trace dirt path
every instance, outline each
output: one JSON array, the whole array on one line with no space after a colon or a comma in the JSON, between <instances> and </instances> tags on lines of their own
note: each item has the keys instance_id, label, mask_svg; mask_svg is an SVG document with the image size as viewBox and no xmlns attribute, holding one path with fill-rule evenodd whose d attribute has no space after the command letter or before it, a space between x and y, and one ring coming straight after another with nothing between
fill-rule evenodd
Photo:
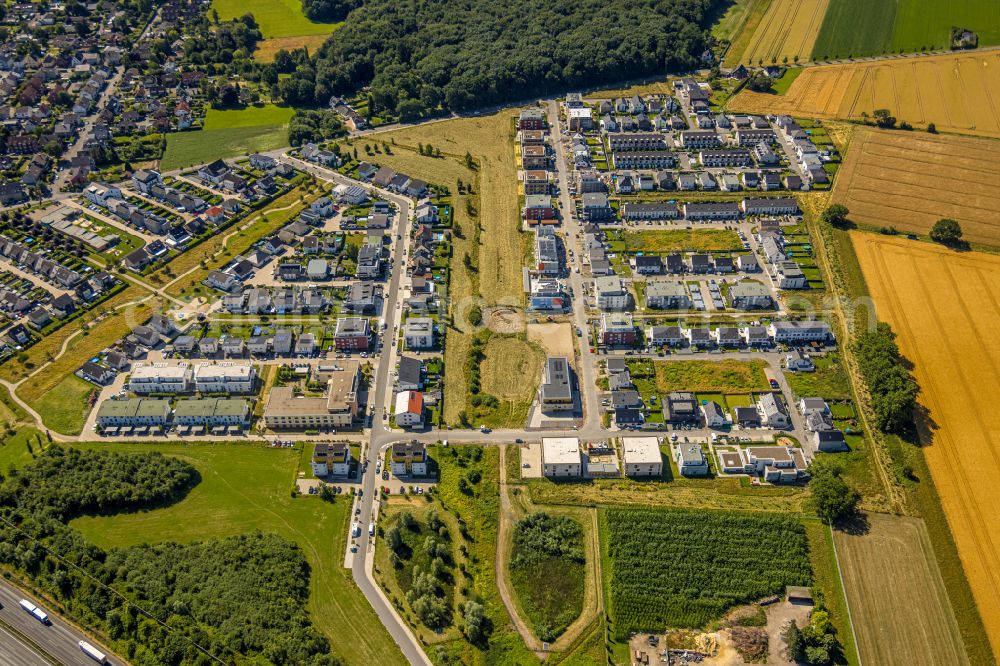
<instances>
[{"instance_id":1,"label":"dirt path","mask_svg":"<svg viewBox=\"0 0 1000 666\"><path fill-rule=\"evenodd\" d=\"M513 623L524 640L527 647L542 659L550 652L567 652L604 611L604 601L602 591L602 572L598 517L597 509L583 509L589 516L591 523L587 532L586 554L589 570L586 577L582 612L550 646L548 651L542 651L540 643L519 615L508 576L508 571L504 563L509 561L511 538L510 529L518 517L508 494L506 471L506 446L500 445L500 471L501 518L498 533L498 548L496 562L496 578L501 597ZM531 510L538 509L525 498Z\"/></svg>"},{"instance_id":2,"label":"dirt path","mask_svg":"<svg viewBox=\"0 0 1000 666\"><path fill-rule=\"evenodd\" d=\"M510 549L511 527L516 518L509 499L507 487L505 454L506 446L498 446L500 457L500 503L501 507L498 534L497 555L495 559L495 575L500 595L512 623L524 641L526 646L531 650L541 659L545 658L546 653L541 650L541 645L525 622L519 615L505 564Z\"/></svg>"}]
</instances>

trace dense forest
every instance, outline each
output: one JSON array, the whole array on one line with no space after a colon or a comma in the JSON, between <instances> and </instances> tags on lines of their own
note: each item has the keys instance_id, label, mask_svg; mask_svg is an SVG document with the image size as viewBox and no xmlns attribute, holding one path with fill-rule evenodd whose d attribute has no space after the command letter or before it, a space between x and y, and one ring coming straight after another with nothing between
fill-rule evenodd
<instances>
[{"instance_id":1,"label":"dense forest","mask_svg":"<svg viewBox=\"0 0 1000 666\"><path fill-rule=\"evenodd\" d=\"M291 75L275 84L275 92L291 105L325 105L332 94L350 94L370 85L369 113L386 112L408 120L444 109L460 111L525 99L529 97L669 71L682 71L697 67L709 41L703 24L717 0L625 0L616 4L595 0L529 2L525 0L499 3L488 0L367 0L362 8L350 13L335 38L328 41L311 62L300 64Z\"/></svg>"},{"instance_id":2,"label":"dense forest","mask_svg":"<svg viewBox=\"0 0 1000 666\"><path fill-rule=\"evenodd\" d=\"M89 451L51 447L22 471L10 475L0 487L0 505L17 508L26 512L43 514L64 521L84 513L100 513L127 508L139 508L178 499L197 481L197 470L182 461L155 453L128 456L106 451Z\"/></svg>"},{"instance_id":3,"label":"dense forest","mask_svg":"<svg viewBox=\"0 0 1000 666\"><path fill-rule=\"evenodd\" d=\"M103 551L64 523L69 517L89 513L148 508L179 499L198 481L198 473L190 464L155 453L127 454L53 447L21 469L10 469L0 480L0 564L24 574L75 619L102 632L114 648L136 665L248 663L282 665L333 666L339 662L329 654L328 640L311 625L306 608L310 570L298 546L277 536L257 533L191 544L165 543Z\"/></svg>"},{"instance_id":4,"label":"dense forest","mask_svg":"<svg viewBox=\"0 0 1000 666\"><path fill-rule=\"evenodd\" d=\"M351 10L361 6L363 0L302 0L303 13L311 20L325 22L333 22L343 20Z\"/></svg>"}]
</instances>

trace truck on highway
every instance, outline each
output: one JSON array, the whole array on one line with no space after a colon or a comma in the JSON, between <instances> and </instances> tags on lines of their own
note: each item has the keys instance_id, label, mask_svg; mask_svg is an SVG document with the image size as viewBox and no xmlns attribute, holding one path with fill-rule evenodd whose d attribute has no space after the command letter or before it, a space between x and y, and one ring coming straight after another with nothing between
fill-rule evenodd
<instances>
[{"instance_id":1,"label":"truck on highway","mask_svg":"<svg viewBox=\"0 0 1000 666\"><path fill-rule=\"evenodd\" d=\"M353 522L351 532L353 538L359 537L361 533L361 528L359 522Z\"/></svg>"},{"instance_id":2,"label":"truck on highway","mask_svg":"<svg viewBox=\"0 0 1000 666\"><path fill-rule=\"evenodd\" d=\"M20 599L20 607L27 612L44 625L50 625L51 623L46 613L40 608L36 606L31 602L25 599Z\"/></svg>"},{"instance_id":3,"label":"truck on highway","mask_svg":"<svg viewBox=\"0 0 1000 666\"><path fill-rule=\"evenodd\" d=\"M106 655L88 642L80 640L78 643L80 650L93 660L99 664L105 665L108 663Z\"/></svg>"}]
</instances>

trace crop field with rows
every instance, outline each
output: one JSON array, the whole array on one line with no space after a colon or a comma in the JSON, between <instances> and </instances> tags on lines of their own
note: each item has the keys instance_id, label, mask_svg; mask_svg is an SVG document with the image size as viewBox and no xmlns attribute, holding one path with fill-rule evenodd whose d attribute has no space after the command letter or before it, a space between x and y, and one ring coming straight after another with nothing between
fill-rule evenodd
<instances>
[{"instance_id":1,"label":"crop field with rows","mask_svg":"<svg viewBox=\"0 0 1000 666\"><path fill-rule=\"evenodd\" d=\"M635 631L661 631L666 627L700 627L721 616L732 607L783 592L785 585L809 585L812 578L805 530L800 521L790 516L714 511L622 509L607 509L603 516L607 557L610 561L609 605L612 635L620 639Z\"/></svg>"}]
</instances>

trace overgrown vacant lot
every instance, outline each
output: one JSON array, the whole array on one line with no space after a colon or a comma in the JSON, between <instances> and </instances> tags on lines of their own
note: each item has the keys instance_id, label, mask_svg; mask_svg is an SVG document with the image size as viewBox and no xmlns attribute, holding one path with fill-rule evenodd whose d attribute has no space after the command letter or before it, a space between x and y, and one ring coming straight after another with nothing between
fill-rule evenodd
<instances>
[{"instance_id":1,"label":"overgrown vacant lot","mask_svg":"<svg viewBox=\"0 0 1000 666\"><path fill-rule=\"evenodd\" d=\"M539 382L545 354L536 346L516 337L494 335L486 345L485 358L481 365L483 391L500 399L501 405L497 410L474 410L477 426L482 419L494 427L522 427Z\"/></svg>"},{"instance_id":2,"label":"overgrown vacant lot","mask_svg":"<svg viewBox=\"0 0 1000 666\"><path fill-rule=\"evenodd\" d=\"M1000 346L991 343L1000 322L1000 257L974 252L959 254L935 245L857 232L851 236L880 320L891 323L903 355L914 364L914 375L922 390L917 399L927 411L923 424L924 453L994 653L1000 653L1000 543L994 538L1000 528L1000 517L994 509L1000 502L1000 433L995 424L995 406L1000 400Z\"/></svg>"},{"instance_id":3,"label":"overgrown vacant lot","mask_svg":"<svg viewBox=\"0 0 1000 666\"><path fill-rule=\"evenodd\" d=\"M202 481L181 501L166 508L115 516L89 516L73 520L71 525L104 549L172 540L184 543L218 537L238 535L258 530L276 533L300 545L311 569L308 610L315 625L328 636L336 654L348 664L402 664L406 662L343 566L350 502L342 498L330 505L316 498L290 498L288 490L296 471L300 450L278 450L255 446L215 444L185 445L116 443L112 446L92 445L96 447L132 452L152 450L187 461L198 470Z\"/></svg>"},{"instance_id":4,"label":"overgrown vacant lot","mask_svg":"<svg viewBox=\"0 0 1000 666\"><path fill-rule=\"evenodd\" d=\"M534 513L521 519L515 526L510 566L510 576L520 607L530 623L533 632L541 640L550 642L563 633L583 610L585 579L584 533L580 523L573 517Z\"/></svg>"},{"instance_id":5,"label":"overgrown vacant lot","mask_svg":"<svg viewBox=\"0 0 1000 666\"><path fill-rule=\"evenodd\" d=\"M727 54L727 61L733 63L762 64L803 61L808 60L813 51L813 46L822 25L830 0L771 0L760 22L749 22L744 30L751 30L752 34L741 53ZM741 46L746 37L742 37L736 46Z\"/></svg>"},{"instance_id":6,"label":"overgrown vacant lot","mask_svg":"<svg viewBox=\"0 0 1000 666\"><path fill-rule=\"evenodd\" d=\"M632 509L606 509L602 515L606 556L610 565L604 569L609 591L610 634L619 639L636 630L662 631L664 627L700 627L719 617L731 607L783 592L785 585L809 585L812 579L805 529L798 518L780 515L728 512Z\"/></svg>"},{"instance_id":7,"label":"overgrown vacant lot","mask_svg":"<svg viewBox=\"0 0 1000 666\"><path fill-rule=\"evenodd\" d=\"M920 127L933 122L939 130L1000 138L1000 108L992 100L1000 99L1000 51L985 51L978 53L960 53L885 61L811 67L796 78L784 96L743 91L730 100L727 108L732 111L759 113L781 113L804 117L860 119L863 113L871 115L875 109L888 108L898 119Z\"/></svg>"},{"instance_id":8,"label":"overgrown vacant lot","mask_svg":"<svg viewBox=\"0 0 1000 666\"><path fill-rule=\"evenodd\" d=\"M997 141L920 133L908 133L868 129L858 133L839 173L832 200L849 208L853 222L874 227L893 226L902 231L924 234L941 218L951 218L960 222L966 241L1000 246L1000 188L996 177L1000 169L1000 145Z\"/></svg>"},{"instance_id":9,"label":"overgrown vacant lot","mask_svg":"<svg viewBox=\"0 0 1000 666\"><path fill-rule=\"evenodd\" d=\"M685 391L705 393L744 393L760 390L768 390L769 386L763 370L767 365L764 361L758 360L743 361L737 360L702 361L686 361L640 361L630 365L634 377L648 376L652 365L652 373L655 378L655 387L661 396L673 391Z\"/></svg>"},{"instance_id":10,"label":"overgrown vacant lot","mask_svg":"<svg viewBox=\"0 0 1000 666\"><path fill-rule=\"evenodd\" d=\"M316 52L329 38L329 33L338 28L341 24L328 25L329 32L324 34L269 38L258 42L254 55L255 59L261 62L268 63L273 62L278 51L283 50L290 52L299 48L305 48L311 54Z\"/></svg>"},{"instance_id":11,"label":"overgrown vacant lot","mask_svg":"<svg viewBox=\"0 0 1000 666\"><path fill-rule=\"evenodd\" d=\"M645 231L625 231L623 235L624 251L631 252L668 253L686 250L693 251L721 251L742 249L743 245L735 231L720 229L662 229ZM611 245L611 250L616 249Z\"/></svg>"},{"instance_id":12,"label":"overgrown vacant lot","mask_svg":"<svg viewBox=\"0 0 1000 666\"><path fill-rule=\"evenodd\" d=\"M862 658L869 663L923 663L943 666L969 663L952 609L923 522L917 519L878 514L868 514L868 532L861 534L851 534L837 530L834 534L847 595L855 618L855 626Z\"/></svg>"}]
</instances>

